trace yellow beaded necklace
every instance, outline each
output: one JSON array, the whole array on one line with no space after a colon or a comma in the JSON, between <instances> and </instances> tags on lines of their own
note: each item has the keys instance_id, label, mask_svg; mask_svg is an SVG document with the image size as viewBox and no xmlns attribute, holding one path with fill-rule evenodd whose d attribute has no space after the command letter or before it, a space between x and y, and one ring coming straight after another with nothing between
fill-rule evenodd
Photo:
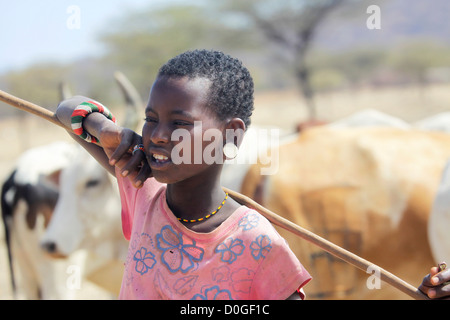
<instances>
[{"instance_id":1,"label":"yellow beaded necklace","mask_svg":"<svg viewBox=\"0 0 450 320\"><path fill-rule=\"evenodd\" d=\"M191 219L177 218L178 220L183 222L190 223L200 222L209 218L219 212L220 209L222 208L228 197L228 193L225 193L225 198L221 203L220 205L216 210L202 218L196 219Z\"/></svg>"}]
</instances>

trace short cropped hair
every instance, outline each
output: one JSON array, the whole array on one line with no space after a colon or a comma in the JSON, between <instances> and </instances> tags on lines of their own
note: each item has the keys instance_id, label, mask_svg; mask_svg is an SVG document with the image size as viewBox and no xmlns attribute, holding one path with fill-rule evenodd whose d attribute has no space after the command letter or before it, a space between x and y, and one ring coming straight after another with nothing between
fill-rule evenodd
<instances>
[{"instance_id":1,"label":"short cropped hair","mask_svg":"<svg viewBox=\"0 0 450 320\"><path fill-rule=\"evenodd\" d=\"M247 128L252 123L250 119L254 108L254 97L253 99L254 87L253 80L249 72L238 59L234 58L219 51L209 50L194 50L185 52L171 59L159 69L158 76L181 77L186 76L190 78L205 78L211 81L208 106L214 111L221 120L231 117L237 117L243 120Z\"/></svg>"}]
</instances>

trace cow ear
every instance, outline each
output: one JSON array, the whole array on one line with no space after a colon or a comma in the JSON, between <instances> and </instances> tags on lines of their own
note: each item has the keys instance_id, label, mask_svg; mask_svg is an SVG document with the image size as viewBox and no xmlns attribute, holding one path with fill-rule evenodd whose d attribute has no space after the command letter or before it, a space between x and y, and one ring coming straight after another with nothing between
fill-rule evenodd
<instances>
[{"instance_id":1,"label":"cow ear","mask_svg":"<svg viewBox=\"0 0 450 320\"><path fill-rule=\"evenodd\" d=\"M35 228L37 217L38 212L36 208L32 206L30 206L26 214L26 221L27 227L31 230L33 230Z\"/></svg>"},{"instance_id":2,"label":"cow ear","mask_svg":"<svg viewBox=\"0 0 450 320\"><path fill-rule=\"evenodd\" d=\"M45 176L45 180L55 186L55 188L59 189L60 176L62 169L58 169L60 170L55 170L55 171Z\"/></svg>"},{"instance_id":3,"label":"cow ear","mask_svg":"<svg viewBox=\"0 0 450 320\"><path fill-rule=\"evenodd\" d=\"M38 211L38 204L36 200L37 195L37 191L35 187L30 184L26 184L23 188L26 201L27 209L25 216L27 226L31 231L35 228Z\"/></svg>"}]
</instances>

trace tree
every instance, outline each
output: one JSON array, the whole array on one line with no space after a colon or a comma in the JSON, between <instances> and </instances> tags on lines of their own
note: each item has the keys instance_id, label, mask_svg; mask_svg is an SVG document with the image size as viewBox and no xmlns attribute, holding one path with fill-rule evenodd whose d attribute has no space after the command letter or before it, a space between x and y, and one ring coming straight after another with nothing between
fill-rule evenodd
<instances>
[{"instance_id":1,"label":"tree","mask_svg":"<svg viewBox=\"0 0 450 320\"><path fill-rule=\"evenodd\" d=\"M310 120L316 118L316 108L314 103L313 92L310 81L310 71L306 61L306 56L313 40L318 26L323 22L329 12L345 1L343 0L285 0L281 1L275 0L250 0L242 1L237 0L233 1L224 1L221 5L229 12L240 15L249 22L249 26L261 31L267 41L274 44L279 49L280 55L285 58L293 71L301 90L307 104Z\"/></svg>"}]
</instances>

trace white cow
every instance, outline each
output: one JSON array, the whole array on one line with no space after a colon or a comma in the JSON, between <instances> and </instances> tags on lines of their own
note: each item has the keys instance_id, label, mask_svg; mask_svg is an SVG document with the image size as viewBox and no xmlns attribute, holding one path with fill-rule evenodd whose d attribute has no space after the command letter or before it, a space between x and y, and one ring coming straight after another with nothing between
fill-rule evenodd
<instances>
[{"instance_id":1,"label":"white cow","mask_svg":"<svg viewBox=\"0 0 450 320\"><path fill-rule=\"evenodd\" d=\"M120 286L124 259L128 244L122 235L120 218L121 214L120 201L115 179L108 173L82 148L72 143L60 142L29 150L19 158L16 169L8 180L4 183L2 193L2 212L12 265L14 271L12 283L16 299L74 299L83 287L84 280L88 280L117 296ZM48 177L54 177L59 184L49 187Z\"/></svg>"},{"instance_id":2,"label":"white cow","mask_svg":"<svg viewBox=\"0 0 450 320\"><path fill-rule=\"evenodd\" d=\"M361 111L344 118L328 124L328 126L336 128L341 127L345 128L354 127L367 127L371 126L384 127L390 127L402 129L411 129L411 125L401 119L385 113L372 109L365 109Z\"/></svg>"},{"instance_id":3,"label":"white cow","mask_svg":"<svg viewBox=\"0 0 450 320\"><path fill-rule=\"evenodd\" d=\"M426 118L416 122L412 125L417 128L423 130L432 131L436 131L441 132L450 133L450 112L442 112Z\"/></svg>"},{"instance_id":4,"label":"white cow","mask_svg":"<svg viewBox=\"0 0 450 320\"><path fill-rule=\"evenodd\" d=\"M58 196L57 186L51 183L57 179L58 172L68 165L75 151L74 145L63 142L57 142L52 144L28 150L19 158L14 171L3 185L2 190L2 216L5 229L6 243L10 262L11 281L15 298L20 299L70 299L74 297L74 291L69 291L65 285L67 276L66 269L70 263L69 259L61 260L55 260L49 257L40 249L39 242L43 234Z\"/></svg>"},{"instance_id":5,"label":"white cow","mask_svg":"<svg viewBox=\"0 0 450 320\"><path fill-rule=\"evenodd\" d=\"M56 256L68 256L81 249L86 253L86 262L79 266L84 277L115 294L119 292L128 243L123 236L121 226L121 204L116 180L87 153L82 147L78 147L77 153L69 165L60 174L60 194L51 221L41 241L41 246L50 254Z\"/></svg>"}]
</instances>

